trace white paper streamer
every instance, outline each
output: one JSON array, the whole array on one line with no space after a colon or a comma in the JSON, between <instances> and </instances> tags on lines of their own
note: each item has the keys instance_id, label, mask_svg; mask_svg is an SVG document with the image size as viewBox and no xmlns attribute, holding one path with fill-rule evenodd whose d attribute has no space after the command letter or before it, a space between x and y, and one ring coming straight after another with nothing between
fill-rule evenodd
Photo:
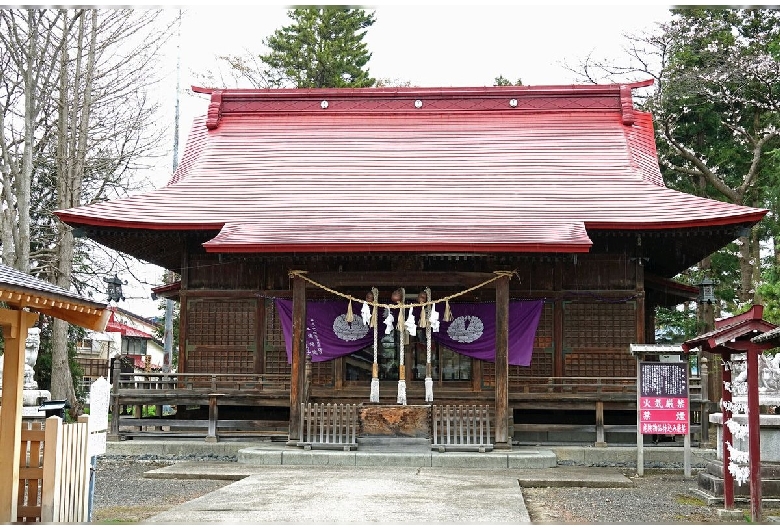
<instances>
[{"instance_id":1,"label":"white paper streamer","mask_svg":"<svg viewBox=\"0 0 780 530\"><path fill-rule=\"evenodd\" d=\"M429 315L429 319L430 327L433 332L438 332L440 324L439 321L439 314L435 308L435 304L431 304L431 310Z\"/></svg>"},{"instance_id":2,"label":"white paper streamer","mask_svg":"<svg viewBox=\"0 0 780 530\"><path fill-rule=\"evenodd\" d=\"M384 320L386 327L385 335L389 335L393 332L394 326L394 318L391 312L388 309L387 315Z\"/></svg>"},{"instance_id":3,"label":"white paper streamer","mask_svg":"<svg viewBox=\"0 0 780 530\"><path fill-rule=\"evenodd\" d=\"M425 402L433 402L433 381L431 377L425 377Z\"/></svg>"},{"instance_id":4,"label":"white paper streamer","mask_svg":"<svg viewBox=\"0 0 780 530\"><path fill-rule=\"evenodd\" d=\"M412 308L409 308L409 315L405 322L406 329L410 335L416 335L416 326L415 317Z\"/></svg>"},{"instance_id":5,"label":"white paper streamer","mask_svg":"<svg viewBox=\"0 0 780 530\"><path fill-rule=\"evenodd\" d=\"M363 321L364 325L369 326L371 321L371 310L367 302L364 301L361 310L361 314Z\"/></svg>"}]
</instances>

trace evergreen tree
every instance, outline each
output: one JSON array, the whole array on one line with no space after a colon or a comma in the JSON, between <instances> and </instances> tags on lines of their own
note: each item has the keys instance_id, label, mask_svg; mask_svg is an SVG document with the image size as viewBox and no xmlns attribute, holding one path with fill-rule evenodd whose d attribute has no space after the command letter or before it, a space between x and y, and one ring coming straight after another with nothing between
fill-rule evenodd
<instances>
[{"instance_id":1,"label":"evergreen tree","mask_svg":"<svg viewBox=\"0 0 780 530\"><path fill-rule=\"evenodd\" d=\"M371 78L366 65L371 57L364 40L367 30L375 21L374 14L361 9L333 6L299 8L288 11L288 15L295 22L276 31L263 42L271 51L266 55L260 55L260 60L269 67L268 80L271 86L290 86L301 88L369 87L375 85L375 79Z\"/></svg>"}]
</instances>

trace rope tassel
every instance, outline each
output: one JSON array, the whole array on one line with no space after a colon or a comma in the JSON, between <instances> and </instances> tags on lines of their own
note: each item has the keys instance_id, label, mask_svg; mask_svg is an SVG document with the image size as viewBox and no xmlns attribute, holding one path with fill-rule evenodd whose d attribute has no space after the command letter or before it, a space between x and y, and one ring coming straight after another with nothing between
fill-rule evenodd
<instances>
[{"instance_id":1,"label":"rope tassel","mask_svg":"<svg viewBox=\"0 0 780 530\"><path fill-rule=\"evenodd\" d=\"M445 322L451 322L453 319L449 303L449 300L445 300L445 310L443 318L444 323Z\"/></svg>"},{"instance_id":2,"label":"rope tassel","mask_svg":"<svg viewBox=\"0 0 780 530\"><path fill-rule=\"evenodd\" d=\"M377 310L378 306L374 305L371 317L371 325L373 329L373 355L372 378L370 389L370 402L375 403L379 403L379 392L380 388L378 376L378 339L377 316ZM378 299L378 291L376 288L372 288L369 296L372 303L376 303Z\"/></svg>"},{"instance_id":3,"label":"rope tassel","mask_svg":"<svg viewBox=\"0 0 780 530\"><path fill-rule=\"evenodd\" d=\"M352 300L348 301L348 306L346 314L346 322L350 323L354 321L354 316L352 308Z\"/></svg>"}]
</instances>

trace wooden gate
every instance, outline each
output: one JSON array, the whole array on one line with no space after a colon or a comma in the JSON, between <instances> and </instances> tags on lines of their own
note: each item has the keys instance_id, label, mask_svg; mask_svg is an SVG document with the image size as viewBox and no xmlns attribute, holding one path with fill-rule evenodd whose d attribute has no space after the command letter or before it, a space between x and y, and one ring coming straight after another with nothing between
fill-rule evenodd
<instances>
[{"instance_id":1,"label":"wooden gate","mask_svg":"<svg viewBox=\"0 0 780 530\"><path fill-rule=\"evenodd\" d=\"M448 405L440 406L434 405L432 422L433 438L432 448L440 451L453 450L477 450L481 452L492 450L490 423L490 411L487 405L473 405L469 406L457 405Z\"/></svg>"},{"instance_id":2,"label":"wooden gate","mask_svg":"<svg viewBox=\"0 0 780 530\"><path fill-rule=\"evenodd\" d=\"M297 445L308 449L317 448L332 448L348 450L357 448L357 429L358 419L357 404L339 404L301 403L301 418L299 432L299 441Z\"/></svg>"},{"instance_id":3,"label":"wooden gate","mask_svg":"<svg viewBox=\"0 0 780 530\"><path fill-rule=\"evenodd\" d=\"M90 468L88 453L89 429L89 415L81 415L77 423L63 424L61 418L53 416L45 420L45 424L38 422L25 422L22 427L21 438L19 489L17 511L17 522L44 522L63 523L88 521Z\"/></svg>"}]
</instances>

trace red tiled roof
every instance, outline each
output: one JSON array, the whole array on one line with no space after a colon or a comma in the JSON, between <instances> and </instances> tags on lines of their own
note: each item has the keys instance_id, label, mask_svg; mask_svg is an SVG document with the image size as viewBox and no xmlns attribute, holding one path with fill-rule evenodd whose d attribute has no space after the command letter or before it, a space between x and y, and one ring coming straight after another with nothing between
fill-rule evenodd
<instances>
[{"instance_id":1,"label":"red tiled roof","mask_svg":"<svg viewBox=\"0 0 780 530\"><path fill-rule=\"evenodd\" d=\"M417 88L290 90L204 90L213 94L207 115L195 121L182 162L166 187L137 196L56 212L63 221L72 225L157 230L221 230L220 234L203 246L211 252L327 252L360 251L586 252L591 245L585 230L645 230L751 224L760 220L767 210L739 206L685 194L664 187L657 162L651 115L633 109L630 87L615 85L556 87Z\"/></svg>"},{"instance_id":2,"label":"red tiled roof","mask_svg":"<svg viewBox=\"0 0 780 530\"><path fill-rule=\"evenodd\" d=\"M133 337L151 339L155 338L150 334L123 323L116 321L114 312L112 311L109 319L104 330L107 332L119 332L122 337Z\"/></svg>"},{"instance_id":3,"label":"red tiled roof","mask_svg":"<svg viewBox=\"0 0 780 530\"><path fill-rule=\"evenodd\" d=\"M742 313L715 322L715 329L688 340L682 344L683 350L687 352L698 347L710 352L730 352L734 348L738 351L744 351L745 343L736 341L749 341L757 343L754 339L768 333L778 327L763 319L763 305L754 305L749 309ZM772 344L765 344L763 348L771 348Z\"/></svg>"}]
</instances>

